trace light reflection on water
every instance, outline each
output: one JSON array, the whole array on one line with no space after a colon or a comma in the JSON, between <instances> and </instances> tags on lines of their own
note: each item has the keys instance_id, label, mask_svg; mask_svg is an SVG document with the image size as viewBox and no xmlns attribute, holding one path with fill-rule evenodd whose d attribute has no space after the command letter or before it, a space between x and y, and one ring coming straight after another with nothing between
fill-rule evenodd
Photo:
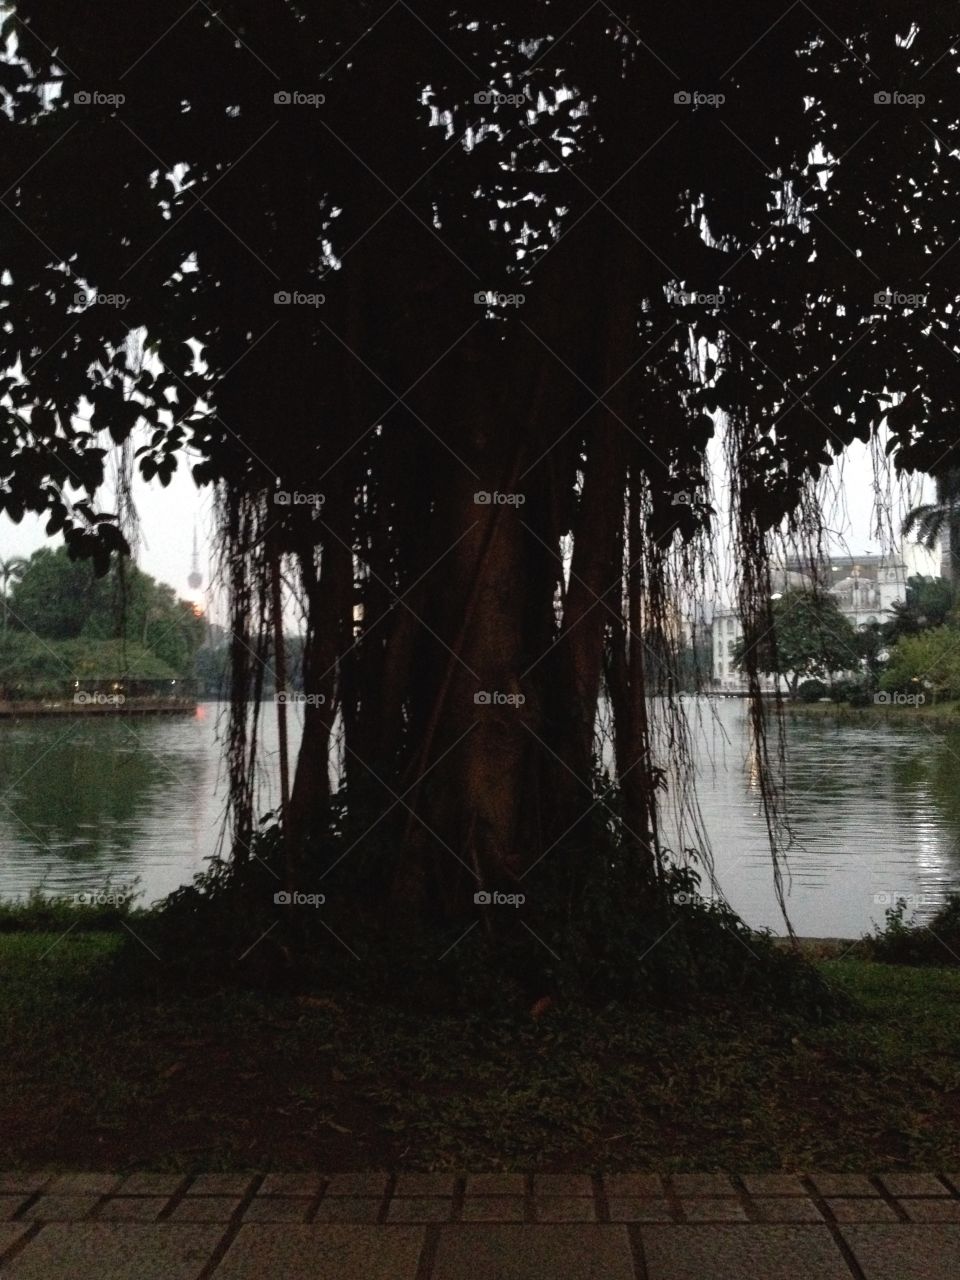
<instances>
[{"instance_id":1,"label":"light reflection on water","mask_svg":"<svg viewBox=\"0 0 960 1280\"><path fill-rule=\"evenodd\" d=\"M146 901L156 899L189 880L215 850L224 797L222 752L223 717L212 703L190 718L26 721L0 724L0 897L20 896L42 883L51 893L98 889L109 875L117 886L139 877ZM891 724L839 723L831 718L795 718L788 724L788 790L795 843L788 857L787 902L794 928L802 935L857 936L883 920L885 905L876 895L907 896L927 916L950 890L960 890L960 731L934 728L904 712ZM718 879L730 902L750 924L784 931L773 888L770 856L743 701L699 700L704 713L693 743L700 804L711 841ZM263 717L268 775L258 806L263 813L276 803L276 729L273 715ZM300 731L294 714L291 749L296 747Z\"/></svg>"}]
</instances>

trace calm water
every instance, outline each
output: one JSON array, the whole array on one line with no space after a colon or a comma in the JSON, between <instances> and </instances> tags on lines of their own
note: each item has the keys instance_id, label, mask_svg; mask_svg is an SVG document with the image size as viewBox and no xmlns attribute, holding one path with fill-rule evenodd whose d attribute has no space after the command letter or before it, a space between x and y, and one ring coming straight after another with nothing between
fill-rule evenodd
<instances>
[{"instance_id":1,"label":"calm water","mask_svg":"<svg viewBox=\"0 0 960 1280\"><path fill-rule=\"evenodd\" d=\"M130 884L138 876L144 902L160 897L191 878L215 850L226 789L221 748L226 719L215 704L205 704L194 717L0 722L0 896L17 897L42 884L50 892L77 892ZM907 896L921 915L929 914L949 890L960 889L960 731L941 731L905 717L895 725L872 727L809 718L788 725L789 789L795 843L789 858L788 910L799 934L855 937L883 919L884 905L876 895ZM753 925L784 931L773 893L770 857L751 763L743 703L730 699L707 703L697 742L700 802L713 849L718 879L732 905ZM268 777L261 800L261 812L276 804L276 730L271 707L265 718ZM294 715L292 748L300 736Z\"/></svg>"}]
</instances>

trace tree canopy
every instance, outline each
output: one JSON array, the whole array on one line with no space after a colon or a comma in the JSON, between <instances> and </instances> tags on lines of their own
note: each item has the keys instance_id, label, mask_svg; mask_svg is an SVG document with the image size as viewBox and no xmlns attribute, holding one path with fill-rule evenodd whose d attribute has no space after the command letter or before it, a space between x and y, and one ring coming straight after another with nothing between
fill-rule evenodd
<instances>
[{"instance_id":1,"label":"tree canopy","mask_svg":"<svg viewBox=\"0 0 960 1280\"><path fill-rule=\"evenodd\" d=\"M740 610L751 635L769 618L767 554L777 533L810 521L812 486L851 442L883 437L898 469L956 466L958 196L956 6L852 1L823 19L806 3L774 16L766 3L628 7L499 0L476 9L432 3L150 5L107 0L90 14L45 0L20 0L3 29L17 44L0 68L4 250L0 271L0 505L14 520L31 509L100 569L121 545L126 484L115 512L96 506L109 447L164 484L185 454L199 483L217 485L234 632L231 773L239 850L251 834L256 727L246 696L261 689L272 596L282 564L292 568L308 614L303 682L312 693L287 816L291 850L331 823L327 758L342 731L347 791L392 833L393 851L369 891L415 903L445 920L472 911L474 889L505 886L588 844L597 805L595 731L601 690L612 708L619 837L652 876L660 851L656 807L665 769L643 651L650 635L674 644L689 584L703 581L712 532L708 447L720 433L733 488L733 545Z\"/></svg>"}]
</instances>

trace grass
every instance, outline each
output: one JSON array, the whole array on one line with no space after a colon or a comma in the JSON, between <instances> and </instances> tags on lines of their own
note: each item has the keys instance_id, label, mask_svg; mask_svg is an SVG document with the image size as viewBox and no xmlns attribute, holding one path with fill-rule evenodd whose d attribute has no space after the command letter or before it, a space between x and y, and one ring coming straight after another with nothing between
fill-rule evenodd
<instances>
[{"instance_id":1,"label":"grass","mask_svg":"<svg viewBox=\"0 0 960 1280\"><path fill-rule=\"evenodd\" d=\"M960 720L960 702L948 700L918 705L877 704L873 703L863 707L853 706L847 703L821 702L805 703L797 701L785 703L785 712L790 715L796 713L804 716L827 717L836 720L858 721L867 718L885 717L892 722L909 723L911 718L920 716L927 720L951 722Z\"/></svg>"},{"instance_id":2,"label":"grass","mask_svg":"<svg viewBox=\"0 0 960 1280\"><path fill-rule=\"evenodd\" d=\"M37 932L0 934L0 1127L3 1164L121 1169L348 1168L734 1169L960 1168L960 971L893 967L854 958L818 961L819 969L853 1000L853 1014L819 1026L734 1003L705 1002L693 1012L553 1007L536 1020L527 1013L480 1014L468 1008L432 1017L400 1008L389 991L378 1004L321 990L296 995L227 990L200 998L174 994L151 999L117 990L113 961L121 941L117 934L75 931L67 936Z\"/></svg>"}]
</instances>

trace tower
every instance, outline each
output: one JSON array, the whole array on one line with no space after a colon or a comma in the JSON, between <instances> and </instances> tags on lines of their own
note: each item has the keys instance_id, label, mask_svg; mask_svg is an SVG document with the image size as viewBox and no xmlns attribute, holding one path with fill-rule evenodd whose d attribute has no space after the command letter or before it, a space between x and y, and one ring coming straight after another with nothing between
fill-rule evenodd
<instances>
[{"instance_id":1,"label":"tower","mask_svg":"<svg viewBox=\"0 0 960 1280\"><path fill-rule=\"evenodd\" d=\"M193 538L193 548L191 566L191 570L187 579L189 587L193 590L197 590L201 586L203 579L199 569L197 544L196 527L194 527Z\"/></svg>"}]
</instances>

